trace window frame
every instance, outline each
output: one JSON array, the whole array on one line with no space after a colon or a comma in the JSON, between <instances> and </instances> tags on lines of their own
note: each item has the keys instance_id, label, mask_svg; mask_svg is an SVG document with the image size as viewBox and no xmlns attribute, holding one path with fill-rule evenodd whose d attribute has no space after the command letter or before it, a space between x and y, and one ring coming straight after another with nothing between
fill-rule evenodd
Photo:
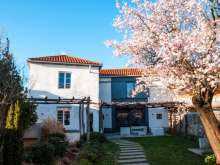
<instances>
[{"instance_id":1,"label":"window frame","mask_svg":"<svg viewBox=\"0 0 220 165\"><path fill-rule=\"evenodd\" d=\"M58 89L71 89L72 75L72 73L71 72L59 71L58 74ZM63 87L60 87L60 74L64 74ZM67 85L67 74L71 75L70 76L69 81L70 81Z\"/></svg>"},{"instance_id":2,"label":"window frame","mask_svg":"<svg viewBox=\"0 0 220 165\"><path fill-rule=\"evenodd\" d=\"M70 126L71 124L71 119L70 121L71 115L71 107L57 107L57 121L59 122L64 126ZM59 117L59 112L63 113L62 114L62 119L60 122ZM66 115L66 114L68 111L68 119ZM68 121L68 124L66 124L66 121Z\"/></svg>"},{"instance_id":3,"label":"window frame","mask_svg":"<svg viewBox=\"0 0 220 165\"><path fill-rule=\"evenodd\" d=\"M163 118L163 114L161 113L157 113L156 116L157 121L158 120L162 120Z\"/></svg>"}]
</instances>

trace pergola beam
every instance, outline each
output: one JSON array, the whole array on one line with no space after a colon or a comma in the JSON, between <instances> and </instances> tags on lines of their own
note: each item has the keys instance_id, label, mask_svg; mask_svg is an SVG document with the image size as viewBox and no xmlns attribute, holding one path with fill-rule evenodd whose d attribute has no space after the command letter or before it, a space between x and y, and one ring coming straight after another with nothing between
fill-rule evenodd
<instances>
[{"instance_id":1,"label":"pergola beam","mask_svg":"<svg viewBox=\"0 0 220 165\"><path fill-rule=\"evenodd\" d=\"M85 97L81 99L75 99L74 97L71 99L67 99L61 98L59 97L55 99L53 98L54 99L50 99L47 97L43 98L39 98L29 97L31 98L27 98L25 99L36 104L86 104L87 102L86 97Z\"/></svg>"},{"instance_id":2,"label":"pergola beam","mask_svg":"<svg viewBox=\"0 0 220 165\"><path fill-rule=\"evenodd\" d=\"M170 108L174 108L184 104L185 103L179 102L113 102L109 103L103 102L102 105L104 107L118 106L125 107L142 106L144 106L148 108L157 108L161 107Z\"/></svg>"}]
</instances>

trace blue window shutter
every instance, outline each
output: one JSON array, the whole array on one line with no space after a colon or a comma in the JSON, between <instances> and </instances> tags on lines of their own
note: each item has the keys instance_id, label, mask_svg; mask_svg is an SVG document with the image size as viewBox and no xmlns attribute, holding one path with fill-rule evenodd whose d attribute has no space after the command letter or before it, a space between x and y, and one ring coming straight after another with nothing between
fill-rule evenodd
<instances>
[{"instance_id":1,"label":"blue window shutter","mask_svg":"<svg viewBox=\"0 0 220 165\"><path fill-rule=\"evenodd\" d=\"M66 73L66 85L65 83L66 88L71 88L71 73Z\"/></svg>"},{"instance_id":2,"label":"blue window shutter","mask_svg":"<svg viewBox=\"0 0 220 165\"><path fill-rule=\"evenodd\" d=\"M65 78L65 73L61 72L59 74L59 78L58 82L59 80L58 84L59 82L58 87L60 88L64 88Z\"/></svg>"}]
</instances>

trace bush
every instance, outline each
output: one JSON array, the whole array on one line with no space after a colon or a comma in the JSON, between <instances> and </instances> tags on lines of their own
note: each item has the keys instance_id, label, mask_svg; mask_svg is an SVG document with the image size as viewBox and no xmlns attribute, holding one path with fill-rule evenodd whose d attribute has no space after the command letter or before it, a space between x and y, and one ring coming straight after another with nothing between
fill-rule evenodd
<instances>
[{"instance_id":1,"label":"bush","mask_svg":"<svg viewBox=\"0 0 220 165\"><path fill-rule=\"evenodd\" d=\"M80 152L80 159L84 159L89 161L90 162L94 163L97 162L97 161L101 155L102 153L102 149L101 145L102 146L100 142L93 140L84 144L82 150Z\"/></svg>"},{"instance_id":2,"label":"bush","mask_svg":"<svg viewBox=\"0 0 220 165\"><path fill-rule=\"evenodd\" d=\"M42 139L46 141L47 139L48 141L48 139L49 134L64 134L64 128L62 124L60 123L55 119L47 118L49 119L47 119L43 121L42 130Z\"/></svg>"},{"instance_id":3,"label":"bush","mask_svg":"<svg viewBox=\"0 0 220 165\"><path fill-rule=\"evenodd\" d=\"M79 163L79 165L92 165L94 164L89 161L85 159L81 159Z\"/></svg>"},{"instance_id":4,"label":"bush","mask_svg":"<svg viewBox=\"0 0 220 165\"><path fill-rule=\"evenodd\" d=\"M66 138L66 135L63 133L52 133L48 135L48 139L52 137L58 137L63 140L67 139Z\"/></svg>"},{"instance_id":5,"label":"bush","mask_svg":"<svg viewBox=\"0 0 220 165\"><path fill-rule=\"evenodd\" d=\"M213 154L209 155L208 154L205 158L205 163L208 165L215 165L216 163L215 155Z\"/></svg>"},{"instance_id":6,"label":"bush","mask_svg":"<svg viewBox=\"0 0 220 165\"><path fill-rule=\"evenodd\" d=\"M68 142L65 140L65 136L63 137L52 135L54 136L49 136L48 141L48 143L54 146L54 156L62 157L66 151L66 150L68 146ZM60 133L59 135L61 135Z\"/></svg>"},{"instance_id":7,"label":"bush","mask_svg":"<svg viewBox=\"0 0 220 165\"><path fill-rule=\"evenodd\" d=\"M105 135L97 132L93 132L92 134L91 132L90 139L91 140L96 140L101 143L103 143L107 141L106 137L104 136Z\"/></svg>"},{"instance_id":8,"label":"bush","mask_svg":"<svg viewBox=\"0 0 220 165\"><path fill-rule=\"evenodd\" d=\"M54 152L55 150L53 145L48 143L40 143L33 146L31 153L32 161L32 162L37 164L41 164L42 165L42 164L49 165L53 164L54 158Z\"/></svg>"},{"instance_id":9,"label":"bush","mask_svg":"<svg viewBox=\"0 0 220 165\"><path fill-rule=\"evenodd\" d=\"M21 165L21 164L23 157L23 144L22 137L21 133L17 130L11 129L4 129L5 133L3 145L3 165Z\"/></svg>"},{"instance_id":10,"label":"bush","mask_svg":"<svg viewBox=\"0 0 220 165\"><path fill-rule=\"evenodd\" d=\"M106 142L107 140L105 136L103 136L105 135L97 132L94 132L90 134L90 141L96 141L102 143ZM82 147L82 145L86 142L87 138L87 135L85 134L83 135L82 135L80 139L77 143L77 147Z\"/></svg>"}]
</instances>

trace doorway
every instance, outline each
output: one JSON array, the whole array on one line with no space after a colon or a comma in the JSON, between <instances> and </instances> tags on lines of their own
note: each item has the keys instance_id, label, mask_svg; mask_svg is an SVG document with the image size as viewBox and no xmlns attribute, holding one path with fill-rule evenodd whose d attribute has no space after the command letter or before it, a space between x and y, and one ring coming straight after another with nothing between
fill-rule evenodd
<instances>
[{"instance_id":1,"label":"doorway","mask_svg":"<svg viewBox=\"0 0 220 165\"><path fill-rule=\"evenodd\" d=\"M115 112L116 110L116 131L120 131L120 127L124 127L139 126L146 126L147 121L146 123L145 107L116 107Z\"/></svg>"}]
</instances>

